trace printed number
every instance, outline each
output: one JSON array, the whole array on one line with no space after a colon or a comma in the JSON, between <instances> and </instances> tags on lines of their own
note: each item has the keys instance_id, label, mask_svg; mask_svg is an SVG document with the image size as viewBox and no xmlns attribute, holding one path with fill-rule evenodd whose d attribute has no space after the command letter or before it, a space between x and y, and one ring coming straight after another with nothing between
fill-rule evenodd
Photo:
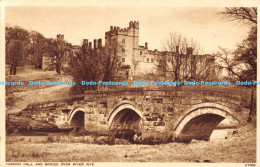
<instances>
[{"instance_id":1,"label":"printed number","mask_svg":"<svg viewBox=\"0 0 260 167\"><path fill-rule=\"evenodd\" d=\"M255 167L257 165L255 164L245 164L245 167Z\"/></svg>"}]
</instances>

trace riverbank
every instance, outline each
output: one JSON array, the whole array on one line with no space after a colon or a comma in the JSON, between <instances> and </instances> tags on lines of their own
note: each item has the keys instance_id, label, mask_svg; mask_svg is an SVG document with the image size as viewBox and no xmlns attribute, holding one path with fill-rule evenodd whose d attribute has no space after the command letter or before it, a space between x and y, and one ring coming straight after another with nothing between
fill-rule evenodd
<instances>
[{"instance_id":1,"label":"riverbank","mask_svg":"<svg viewBox=\"0 0 260 167\"><path fill-rule=\"evenodd\" d=\"M171 143L156 145L145 145L131 144L126 141L123 143L117 143L114 145L108 145L103 143L97 144L88 144L89 137L83 136L78 137L65 135L63 136L39 136L7 136L6 141L6 161L9 162L56 162L113 162L214 162L219 163L223 162L246 163L252 163L256 162L256 129L252 124L238 129L237 133L233 134L225 139L221 138L216 140L206 141L201 141L193 140L190 144L180 143ZM93 140L102 140L102 136L101 138L93 138Z\"/></svg>"}]
</instances>

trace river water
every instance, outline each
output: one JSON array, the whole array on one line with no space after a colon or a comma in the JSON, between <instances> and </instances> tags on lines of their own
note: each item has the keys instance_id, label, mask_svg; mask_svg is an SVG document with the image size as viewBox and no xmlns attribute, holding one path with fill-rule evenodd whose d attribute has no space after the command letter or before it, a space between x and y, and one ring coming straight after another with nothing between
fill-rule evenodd
<instances>
[{"instance_id":1,"label":"river water","mask_svg":"<svg viewBox=\"0 0 260 167\"><path fill-rule=\"evenodd\" d=\"M232 136L232 132L236 129L217 129L213 131L210 137L210 141L223 140L225 140L226 136L228 139L231 134ZM54 133L44 132L29 132L27 133L15 134L15 136L69 136L69 132L58 132Z\"/></svg>"},{"instance_id":2,"label":"river water","mask_svg":"<svg viewBox=\"0 0 260 167\"><path fill-rule=\"evenodd\" d=\"M211 142L213 140L221 140L226 138L224 137L228 137L232 134L233 130L234 130L236 129L217 129L213 131L210 138Z\"/></svg>"}]
</instances>

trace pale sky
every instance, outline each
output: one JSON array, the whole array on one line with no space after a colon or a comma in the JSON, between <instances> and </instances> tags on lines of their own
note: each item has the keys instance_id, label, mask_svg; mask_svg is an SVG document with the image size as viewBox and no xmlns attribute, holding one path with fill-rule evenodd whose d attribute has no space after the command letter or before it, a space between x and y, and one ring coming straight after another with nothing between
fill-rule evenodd
<instances>
[{"instance_id":1,"label":"pale sky","mask_svg":"<svg viewBox=\"0 0 260 167\"><path fill-rule=\"evenodd\" d=\"M28 30L35 30L41 33L46 37L56 38L56 34L64 34L65 40L75 45L79 45L84 38L91 40L101 38L104 45L105 32L109 30L111 25L123 28L128 27L130 21L139 21L139 45L144 45L145 42L148 42L148 46L151 50L155 49L162 50L162 45L164 41L169 35L171 31L179 32L198 41L203 48L205 54L210 54L218 50L218 46L231 49L235 49L235 46L245 38L249 30L249 27L241 23L225 21L221 20L221 16L217 14L225 8L193 8L189 7L185 8L177 7L107 7L98 6L96 7L6 7L6 23L13 26L16 25L20 26Z\"/></svg>"}]
</instances>

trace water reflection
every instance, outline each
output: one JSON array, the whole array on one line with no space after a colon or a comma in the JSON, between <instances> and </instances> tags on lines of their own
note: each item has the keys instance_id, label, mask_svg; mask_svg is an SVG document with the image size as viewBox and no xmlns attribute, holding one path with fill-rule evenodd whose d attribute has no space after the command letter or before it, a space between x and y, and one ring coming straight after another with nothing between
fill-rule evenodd
<instances>
[{"instance_id":1,"label":"water reflection","mask_svg":"<svg viewBox=\"0 0 260 167\"><path fill-rule=\"evenodd\" d=\"M230 136L232 134L233 130L236 130L234 129L217 129L213 131L210 137L210 139L211 141L216 140L220 140L225 139L225 138Z\"/></svg>"}]
</instances>

